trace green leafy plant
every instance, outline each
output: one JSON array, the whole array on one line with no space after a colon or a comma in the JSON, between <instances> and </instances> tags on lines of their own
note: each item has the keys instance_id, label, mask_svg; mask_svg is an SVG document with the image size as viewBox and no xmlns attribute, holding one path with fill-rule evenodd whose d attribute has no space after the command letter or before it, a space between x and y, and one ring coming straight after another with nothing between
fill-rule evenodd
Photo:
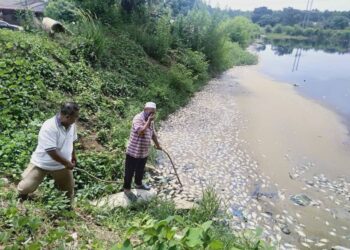
<instances>
[{"instance_id":1,"label":"green leafy plant","mask_svg":"<svg viewBox=\"0 0 350 250\"><path fill-rule=\"evenodd\" d=\"M212 222L209 221L195 227L190 227L186 226L184 220L179 216L170 216L164 220L158 221L147 217L139 222L134 223L132 227L130 227L127 233L127 238L134 234L138 236L135 244L131 243L130 239L127 239L122 243L115 247L115 249L170 249L174 250L187 249L222 249L223 243L220 241L211 237L211 228Z\"/></svg>"},{"instance_id":2,"label":"green leafy plant","mask_svg":"<svg viewBox=\"0 0 350 250\"><path fill-rule=\"evenodd\" d=\"M40 197L40 201L44 206L46 213L49 217L55 217L59 216L67 211L71 208L70 202L65 193L65 192L60 191L55 187L54 180L48 180L50 181L44 183L43 185L42 196Z\"/></svg>"}]
</instances>

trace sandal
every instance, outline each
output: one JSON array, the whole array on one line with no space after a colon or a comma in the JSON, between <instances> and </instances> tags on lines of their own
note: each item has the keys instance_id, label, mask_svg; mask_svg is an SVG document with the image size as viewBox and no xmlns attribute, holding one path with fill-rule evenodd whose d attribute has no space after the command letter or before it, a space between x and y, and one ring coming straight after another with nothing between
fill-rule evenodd
<instances>
[{"instance_id":1,"label":"sandal","mask_svg":"<svg viewBox=\"0 0 350 250\"><path fill-rule=\"evenodd\" d=\"M148 186L144 184L140 185L136 185L136 189L146 190L149 191L151 189L150 186Z\"/></svg>"},{"instance_id":2,"label":"sandal","mask_svg":"<svg viewBox=\"0 0 350 250\"><path fill-rule=\"evenodd\" d=\"M137 201L138 198L137 197L133 192L129 191L124 191L124 193L131 202L133 202Z\"/></svg>"}]
</instances>

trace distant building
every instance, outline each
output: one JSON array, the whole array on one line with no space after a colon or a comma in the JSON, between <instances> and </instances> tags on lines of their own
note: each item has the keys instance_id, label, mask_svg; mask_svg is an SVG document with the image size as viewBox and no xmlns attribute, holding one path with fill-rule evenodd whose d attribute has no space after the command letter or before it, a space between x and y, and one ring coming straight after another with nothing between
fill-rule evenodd
<instances>
[{"instance_id":1,"label":"distant building","mask_svg":"<svg viewBox=\"0 0 350 250\"><path fill-rule=\"evenodd\" d=\"M20 11L27 10L31 11L38 17L43 16L43 13L46 6L48 2L48 0L0 0L0 19L13 24L19 24L18 16L18 12Z\"/></svg>"}]
</instances>

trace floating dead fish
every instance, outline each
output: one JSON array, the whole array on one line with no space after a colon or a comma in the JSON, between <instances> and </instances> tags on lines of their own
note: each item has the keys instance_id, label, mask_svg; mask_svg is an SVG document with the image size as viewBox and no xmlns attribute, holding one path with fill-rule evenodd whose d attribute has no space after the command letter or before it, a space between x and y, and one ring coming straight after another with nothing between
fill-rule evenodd
<instances>
[{"instance_id":1,"label":"floating dead fish","mask_svg":"<svg viewBox=\"0 0 350 250\"><path fill-rule=\"evenodd\" d=\"M307 248L310 248L310 245L304 242L302 242L301 245Z\"/></svg>"},{"instance_id":2,"label":"floating dead fish","mask_svg":"<svg viewBox=\"0 0 350 250\"><path fill-rule=\"evenodd\" d=\"M336 236L336 233L332 232L329 232L330 235L335 236Z\"/></svg>"},{"instance_id":3,"label":"floating dead fish","mask_svg":"<svg viewBox=\"0 0 350 250\"><path fill-rule=\"evenodd\" d=\"M302 231L295 231L300 235L298 236L305 237L306 237L305 233Z\"/></svg>"},{"instance_id":4,"label":"floating dead fish","mask_svg":"<svg viewBox=\"0 0 350 250\"><path fill-rule=\"evenodd\" d=\"M305 239L305 242L310 243L314 243L314 240L309 239Z\"/></svg>"}]
</instances>

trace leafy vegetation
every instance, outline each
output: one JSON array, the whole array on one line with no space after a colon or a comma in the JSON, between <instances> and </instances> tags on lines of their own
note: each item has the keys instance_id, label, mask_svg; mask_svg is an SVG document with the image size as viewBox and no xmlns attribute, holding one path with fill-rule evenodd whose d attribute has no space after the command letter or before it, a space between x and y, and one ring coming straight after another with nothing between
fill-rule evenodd
<instances>
[{"instance_id":1,"label":"leafy vegetation","mask_svg":"<svg viewBox=\"0 0 350 250\"><path fill-rule=\"evenodd\" d=\"M268 26L265 28L268 38L277 39L288 39L307 40L312 41L316 44L327 46L328 45L339 48L348 49L350 40L350 29L342 30L336 30L316 28L302 28L299 26L287 26L277 25L272 28Z\"/></svg>"},{"instance_id":2,"label":"leafy vegetation","mask_svg":"<svg viewBox=\"0 0 350 250\"><path fill-rule=\"evenodd\" d=\"M345 29L349 27L350 11L320 11L315 9L308 11L300 10L289 7L282 10L276 10L276 11L269 9L266 7L261 7L254 9L251 15L252 21L262 26L268 26L266 25L274 26L279 24L285 26L289 26L300 25L304 22L307 27L321 28L340 29ZM304 18L308 15L307 19Z\"/></svg>"},{"instance_id":3,"label":"leafy vegetation","mask_svg":"<svg viewBox=\"0 0 350 250\"><path fill-rule=\"evenodd\" d=\"M253 22L263 27L269 39L286 39L309 40L316 44L320 44L324 47L327 47L347 49L350 43L350 29L349 25L350 21L350 11L327 11L321 12L317 10L305 11L290 8L286 8L281 11L274 11L265 7L261 7L255 9L251 14L251 18Z\"/></svg>"},{"instance_id":4,"label":"leafy vegetation","mask_svg":"<svg viewBox=\"0 0 350 250\"><path fill-rule=\"evenodd\" d=\"M349 49L346 44L338 44L331 40L325 40L321 41L315 40L311 40L304 37L289 36L281 34L271 34L266 37L266 42L273 45L273 50L279 55L292 54L294 48L300 48L304 50L321 50L330 53L348 53Z\"/></svg>"},{"instance_id":5,"label":"leafy vegetation","mask_svg":"<svg viewBox=\"0 0 350 250\"><path fill-rule=\"evenodd\" d=\"M149 223L170 235L176 231L171 224L181 223L177 227L188 230L180 241L184 249L201 245L214 249L221 244L228 249L235 246L245 249L244 244L236 244L235 238L229 230L212 219L218 214L218 202L213 194L205 196L198 209L183 213L175 211L172 203L157 200L128 210L119 209L111 211L90 206L88 200L120 191L123 172L124 154L132 117L141 110L145 101L154 100L159 106L158 116L161 120L188 101L192 94L203 86L210 77L235 65L256 63L256 58L244 50L260 30L247 19L238 17L232 20L229 16L210 12L204 4L188 1L181 7L170 1L165 7L162 3L139 1L85 1L51 0L45 13L63 22L73 35L61 34L50 37L31 24L30 32L17 32L0 30L0 174L12 181L10 185L1 184L0 198L0 245L8 249L21 249L86 248L103 249L110 248L118 242L125 242L123 233L134 223ZM81 107L79 123L78 166L105 180L116 181L114 185L99 183L83 172L75 171L76 189L76 212L68 211L68 202L64 195L56 190L50 178L43 182L32 201L18 203L14 186L20 179L20 174L26 166L37 142L37 135L42 123L56 113L61 102L74 99ZM138 240L146 245L150 242L148 232ZM226 231L219 235L218 230Z\"/></svg>"}]
</instances>

